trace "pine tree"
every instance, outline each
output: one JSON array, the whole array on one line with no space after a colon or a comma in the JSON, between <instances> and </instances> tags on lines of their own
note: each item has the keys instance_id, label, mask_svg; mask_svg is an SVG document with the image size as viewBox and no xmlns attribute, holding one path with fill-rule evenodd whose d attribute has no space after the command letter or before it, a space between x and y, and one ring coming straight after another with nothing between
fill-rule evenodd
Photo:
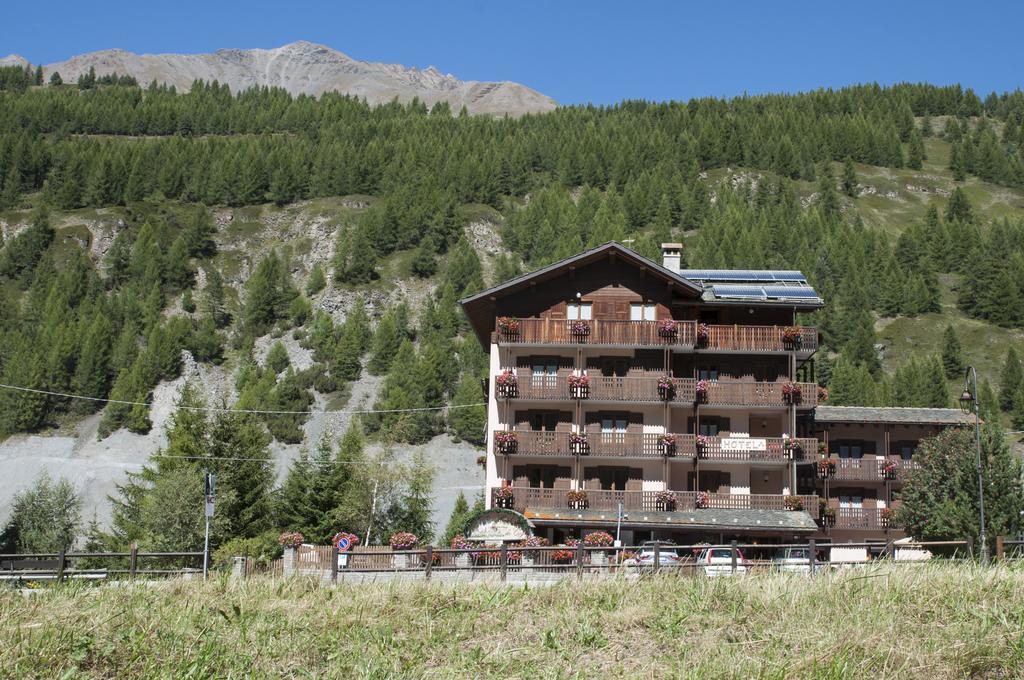
<instances>
[{"instance_id":1,"label":"pine tree","mask_svg":"<svg viewBox=\"0 0 1024 680\"><path fill-rule=\"evenodd\" d=\"M859 194L859 187L858 180L852 158L848 157L844 160L842 186L843 193L852 198L856 198Z\"/></svg>"},{"instance_id":2,"label":"pine tree","mask_svg":"<svg viewBox=\"0 0 1024 680\"><path fill-rule=\"evenodd\" d=\"M823 163L818 185L818 206L824 216L831 218L839 214L840 206L839 201L835 187L835 179L833 175L830 163Z\"/></svg>"},{"instance_id":3,"label":"pine tree","mask_svg":"<svg viewBox=\"0 0 1024 680\"><path fill-rule=\"evenodd\" d=\"M1024 369L1015 349L1012 345L1007 351L1001 374L999 400L1001 408L1005 411L1010 411L1014 409L1016 402L1016 395L1020 386L1024 381Z\"/></svg>"},{"instance_id":4,"label":"pine tree","mask_svg":"<svg viewBox=\"0 0 1024 680\"><path fill-rule=\"evenodd\" d=\"M210 424L208 438L211 463L218 476L217 480L219 497L218 508L233 537L252 538L273 527L272 490L275 478L275 463L269 448L270 439L263 424L254 416L235 413L219 413Z\"/></svg>"},{"instance_id":5,"label":"pine tree","mask_svg":"<svg viewBox=\"0 0 1024 680\"><path fill-rule=\"evenodd\" d=\"M953 326L949 323L944 333L943 341L942 360L947 378L954 379L962 376L965 368L965 362L961 345L958 337Z\"/></svg>"},{"instance_id":6,"label":"pine tree","mask_svg":"<svg viewBox=\"0 0 1024 680\"><path fill-rule=\"evenodd\" d=\"M318 293L324 289L326 285L326 279L321 265L318 262L313 268L306 286L306 294L312 296Z\"/></svg>"},{"instance_id":7,"label":"pine tree","mask_svg":"<svg viewBox=\"0 0 1024 680\"><path fill-rule=\"evenodd\" d=\"M482 446L486 438L486 408L481 404L484 400L478 379L470 374L464 374L452 399L452 408L449 416L450 430L458 438L472 443L478 446Z\"/></svg>"},{"instance_id":8,"label":"pine tree","mask_svg":"<svg viewBox=\"0 0 1024 680\"><path fill-rule=\"evenodd\" d=\"M908 151L908 160L907 164L910 169L921 169L925 158L925 149L921 135L916 129L910 136Z\"/></svg>"},{"instance_id":9,"label":"pine tree","mask_svg":"<svg viewBox=\"0 0 1024 680\"><path fill-rule=\"evenodd\" d=\"M395 310L392 306L381 318L373 336L371 351L371 357L367 367L372 375L381 375L386 373L390 367L391 362L405 338L398 328Z\"/></svg>"},{"instance_id":10,"label":"pine tree","mask_svg":"<svg viewBox=\"0 0 1024 680\"><path fill-rule=\"evenodd\" d=\"M444 533L439 542L440 547L448 547L455 536L463 533L466 520L470 512L469 505L463 492L459 491Z\"/></svg>"},{"instance_id":11,"label":"pine tree","mask_svg":"<svg viewBox=\"0 0 1024 680\"><path fill-rule=\"evenodd\" d=\"M54 71L51 75L49 81L51 86L58 86L63 85L63 80L61 76L58 71Z\"/></svg>"},{"instance_id":12,"label":"pine tree","mask_svg":"<svg viewBox=\"0 0 1024 680\"><path fill-rule=\"evenodd\" d=\"M45 470L34 480L32 487L15 494L8 524L0 538L0 548L7 552L31 553L35 552L48 553L62 552L70 549L78 533L80 525L81 498L69 481L63 478L54 482Z\"/></svg>"},{"instance_id":13,"label":"pine tree","mask_svg":"<svg viewBox=\"0 0 1024 680\"><path fill-rule=\"evenodd\" d=\"M230 322L230 316L226 307L223 277L217 269L208 269L206 277L206 284L204 291L202 311L204 315L212 320L217 328L225 328Z\"/></svg>"},{"instance_id":14,"label":"pine tree","mask_svg":"<svg viewBox=\"0 0 1024 680\"><path fill-rule=\"evenodd\" d=\"M1013 408L1011 414L1011 419L1014 429L1020 431L1024 430L1024 381L1022 381L1015 394Z\"/></svg>"},{"instance_id":15,"label":"pine tree","mask_svg":"<svg viewBox=\"0 0 1024 680\"><path fill-rule=\"evenodd\" d=\"M950 169L952 172L954 180L958 182L963 182L966 178L966 163L964 157L963 145L954 141L951 148L950 161Z\"/></svg>"},{"instance_id":16,"label":"pine tree","mask_svg":"<svg viewBox=\"0 0 1024 680\"><path fill-rule=\"evenodd\" d=\"M947 204L945 218L948 222L959 221L966 224L973 222L973 209L969 200L966 194L961 187L956 187L951 194Z\"/></svg>"},{"instance_id":17,"label":"pine tree","mask_svg":"<svg viewBox=\"0 0 1024 680\"><path fill-rule=\"evenodd\" d=\"M279 340L272 345L267 354L265 364L275 375L280 373L290 366L290 359L287 350Z\"/></svg>"}]
</instances>

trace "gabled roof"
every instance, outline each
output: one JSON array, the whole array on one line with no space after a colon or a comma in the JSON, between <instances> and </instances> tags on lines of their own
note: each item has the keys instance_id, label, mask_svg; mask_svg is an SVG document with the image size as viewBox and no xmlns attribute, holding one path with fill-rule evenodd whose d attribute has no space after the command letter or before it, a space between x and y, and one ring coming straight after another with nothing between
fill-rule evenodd
<instances>
[{"instance_id":1,"label":"gabled roof","mask_svg":"<svg viewBox=\"0 0 1024 680\"><path fill-rule=\"evenodd\" d=\"M973 414L964 413L957 409L941 408L887 407L827 406L817 406L814 411L814 419L816 423L921 424L946 425L964 425L973 423Z\"/></svg>"}]
</instances>

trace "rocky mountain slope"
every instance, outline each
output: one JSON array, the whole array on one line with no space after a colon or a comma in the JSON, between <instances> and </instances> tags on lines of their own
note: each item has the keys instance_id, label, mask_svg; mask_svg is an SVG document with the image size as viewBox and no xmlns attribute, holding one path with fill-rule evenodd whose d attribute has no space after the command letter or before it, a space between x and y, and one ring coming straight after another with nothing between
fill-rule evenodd
<instances>
[{"instance_id":1,"label":"rocky mountain slope","mask_svg":"<svg viewBox=\"0 0 1024 680\"><path fill-rule=\"evenodd\" d=\"M374 63L357 60L326 46L301 41L273 49L223 49L210 54L138 54L118 49L89 53L43 67L45 76L57 70L66 82L72 82L93 67L98 75L111 73L131 75L144 84L154 80L187 90L195 79L227 83L234 92L257 86L281 87L293 94L316 95L336 91L364 98L371 104L383 104L395 99L405 102L417 97L429 106L440 101L448 102L455 113L465 106L470 113L519 115L552 110L558 105L553 99L523 85L512 82L462 81L450 74L443 74L433 67L418 69L395 64ZM16 54L4 59L14 65L24 63Z\"/></svg>"}]
</instances>

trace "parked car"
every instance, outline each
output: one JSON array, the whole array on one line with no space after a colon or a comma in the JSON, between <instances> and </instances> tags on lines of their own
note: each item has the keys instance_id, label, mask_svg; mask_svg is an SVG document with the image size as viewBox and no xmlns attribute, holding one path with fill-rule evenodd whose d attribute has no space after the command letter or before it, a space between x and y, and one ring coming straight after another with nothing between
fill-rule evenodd
<instances>
[{"instance_id":1,"label":"parked car","mask_svg":"<svg viewBox=\"0 0 1024 680\"><path fill-rule=\"evenodd\" d=\"M779 571L805 574L810 573L810 564L809 560L810 556L809 548L805 547L785 547L778 549L772 559L772 567ZM825 567L820 561L816 561L815 566L815 573L821 570Z\"/></svg>"},{"instance_id":2,"label":"parked car","mask_svg":"<svg viewBox=\"0 0 1024 680\"><path fill-rule=\"evenodd\" d=\"M705 548L697 552L695 560L697 567L709 576L730 575L734 573L732 568L733 562L731 548ZM747 570L747 564L741 550L737 549L735 574L745 574Z\"/></svg>"},{"instance_id":3,"label":"parked car","mask_svg":"<svg viewBox=\"0 0 1024 680\"><path fill-rule=\"evenodd\" d=\"M669 542L659 541L645 541L640 547L633 558L623 562L623 566L646 570L654 569L655 563L655 548L658 547L658 568L672 568L682 566L683 560Z\"/></svg>"}]
</instances>

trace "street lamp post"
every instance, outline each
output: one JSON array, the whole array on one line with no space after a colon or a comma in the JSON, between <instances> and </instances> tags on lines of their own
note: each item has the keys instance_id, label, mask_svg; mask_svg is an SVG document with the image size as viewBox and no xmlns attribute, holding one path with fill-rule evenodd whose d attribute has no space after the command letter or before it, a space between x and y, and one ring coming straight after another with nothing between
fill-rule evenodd
<instances>
[{"instance_id":1,"label":"street lamp post","mask_svg":"<svg viewBox=\"0 0 1024 680\"><path fill-rule=\"evenodd\" d=\"M964 386L959 401L962 410L966 413L974 412L975 419L976 469L978 481L979 497L980 547L982 563L987 563L988 559L984 513L984 489L981 444L980 417L980 409L978 397L977 375L974 366L967 366Z\"/></svg>"}]
</instances>

